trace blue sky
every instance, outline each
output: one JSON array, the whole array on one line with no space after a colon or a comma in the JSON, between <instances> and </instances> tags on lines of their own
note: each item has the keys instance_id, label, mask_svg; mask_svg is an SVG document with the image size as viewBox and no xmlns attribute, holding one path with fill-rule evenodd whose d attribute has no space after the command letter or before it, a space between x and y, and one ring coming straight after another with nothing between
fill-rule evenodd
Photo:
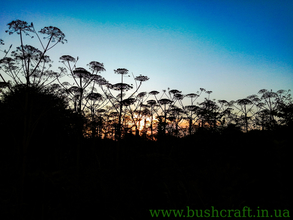
<instances>
[{"instance_id":1,"label":"blue sky","mask_svg":"<svg viewBox=\"0 0 293 220\"><path fill-rule=\"evenodd\" d=\"M65 33L68 44L58 45L49 54L55 65L59 65L58 61L60 56L68 54L80 58L78 66L85 67L88 62L95 60L103 63L107 71L101 74L112 83L120 82L119 76L115 75L113 70L119 68L126 68L135 75L146 75L151 79L143 84L141 91L163 90L168 88L181 90L183 94L195 92L202 88L213 91L211 98L219 99L234 100L256 93L261 89L272 89L276 91L280 89L293 89L293 0L177 0L119 1L110 0L104 1L57 1L53 0L31 1L19 1L9 0L1 4L0 13L0 38L4 39L7 46L11 43L17 44L17 36L9 36L5 31L9 22L18 19L33 23L37 29L50 25L58 27ZM133 79L129 78L125 81L133 84Z\"/></svg>"}]
</instances>

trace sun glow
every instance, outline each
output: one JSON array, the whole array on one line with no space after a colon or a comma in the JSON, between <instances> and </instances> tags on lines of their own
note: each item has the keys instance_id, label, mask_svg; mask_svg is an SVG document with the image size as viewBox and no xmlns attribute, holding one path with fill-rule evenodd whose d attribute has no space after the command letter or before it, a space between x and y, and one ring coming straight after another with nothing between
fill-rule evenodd
<instances>
[{"instance_id":1,"label":"sun glow","mask_svg":"<svg viewBox=\"0 0 293 220\"><path fill-rule=\"evenodd\" d=\"M153 125L156 120L154 119L153 120L150 118L152 117L144 116L140 118L137 116L133 118L137 119L136 120L136 125L139 131L142 131L149 128L151 126L152 121L153 122L153 123Z\"/></svg>"}]
</instances>

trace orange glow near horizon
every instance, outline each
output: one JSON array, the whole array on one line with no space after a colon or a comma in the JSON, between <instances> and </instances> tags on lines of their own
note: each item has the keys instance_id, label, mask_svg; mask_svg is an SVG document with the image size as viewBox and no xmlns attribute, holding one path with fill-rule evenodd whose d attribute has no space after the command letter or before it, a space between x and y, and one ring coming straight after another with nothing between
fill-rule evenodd
<instances>
[{"instance_id":1,"label":"orange glow near horizon","mask_svg":"<svg viewBox=\"0 0 293 220\"><path fill-rule=\"evenodd\" d=\"M151 124L151 117L145 117L145 116L140 119L141 120L136 121L136 125L138 126L138 130L141 131L145 128L143 127L149 128L149 127ZM157 120L153 118L153 125L156 121L157 123ZM137 116L133 118L138 118ZM146 121L146 126L145 124Z\"/></svg>"}]
</instances>

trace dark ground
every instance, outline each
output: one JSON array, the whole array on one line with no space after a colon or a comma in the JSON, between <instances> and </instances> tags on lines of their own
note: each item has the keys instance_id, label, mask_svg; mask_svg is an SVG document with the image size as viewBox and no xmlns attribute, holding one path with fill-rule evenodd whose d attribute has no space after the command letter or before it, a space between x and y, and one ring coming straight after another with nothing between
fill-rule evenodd
<instances>
[{"instance_id":1,"label":"dark ground","mask_svg":"<svg viewBox=\"0 0 293 220\"><path fill-rule=\"evenodd\" d=\"M1 188L1 215L10 217L5 219L82 219L90 218L113 219L152 219L149 209L186 209L187 205L191 209L209 209L213 206L218 209L238 209L242 210L245 205L253 209L257 207L269 210L290 208L291 202L289 196L291 189L291 159L292 137L289 129L276 132L263 132L257 131L246 134L230 131L220 135L207 132L200 132L190 137L180 139L166 137L156 142L152 142L133 137L119 143L108 140L82 140L70 143L70 147L64 147L60 149L62 145L55 144L59 147L38 145L39 153L33 153L28 157L25 178L22 188L21 179L21 163L15 162L16 154L8 144L2 145ZM76 146L80 144L80 162L78 171L76 160L77 156ZM23 198L20 197L23 188Z\"/></svg>"}]
</instances>

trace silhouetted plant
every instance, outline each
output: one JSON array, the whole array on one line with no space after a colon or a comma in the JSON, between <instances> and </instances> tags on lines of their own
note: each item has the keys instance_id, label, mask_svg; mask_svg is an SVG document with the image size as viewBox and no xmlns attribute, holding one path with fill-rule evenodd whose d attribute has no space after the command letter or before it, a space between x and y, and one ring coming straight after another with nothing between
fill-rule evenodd
<instances>
[{"instance_id":1,"label":"silhouetted plant","mask_svg":"<svg viewBox=\"0 0 293 220\"><path fill-rule=\"evenodd\" d=\"M103 109L100 108L104 100L103 96L99 93L92 92L88 94L86 98L86 101L85 105L89 111L90 124L91 132L91 137L95 137L96 135L96 128L100 127L102 122L102 118L98 114L102 111L98 111ZM98 135L99 137L99 132Z\"/></svg>"},{"instance_id":2,"label":"silhouetted plant","mask_svg":"<svg viewBox=\"0 0 293 220\"><path fill-rule=\"evenodd\" d=\"M213 128L214 130L217 126L218 119L220 118L220 114L218 105L213 101L208 99L204 99L206 100L198 105L202 106L198 109L198 113L201 121L202 127L205 127L205 124L207 124L208 128Z\"/></svg>"},{"instance_id":3,"label":"silhouetted plant","mask_svg":"<svg viewBox=\"0 0 293 220\"><path fill-rule=\"evenodd\" d=\"M169 92L169 96L166 92L166 90L163 90L163 92L159 100L156 95L160 93L156 91L151 91L149 94L154 96L156 100L160 110L160 111L155 112L157 113L157 117L159 121L159 126L157 127L164 130L157 133L164 134L166 133L166 127L168 123L167 121L168 117L169 110L170 110L172 106L171 104L176 103L176 101L181 100L182 100L183 96L180 94L181 92L177 90L169 90L169 88L168 87ZM168 97L167 98L163 98L164 95Z\"/></svg>"},{"instance_id":4,"label":"silhouetted plant","mask_svg":"<svg viewBox=\"0 0 293 220\"><path fill-rule=\"evenodd\" d=\"M231 109L232 103L228 102L225 100L218 100L219 105L220 117L218 120L222 129L228 126L229 126L230 123L231 125L234 119L234 114L232 113L233 109L232 107Z\"/></svg>"},{"instance_id":5,"label":"silhouetted plant","mask_svg":"<svg viewBox=\"0 0 293 220\"><path fill-rule=\"evenodd\" d=\"M153 127L154 113L158 111L157 110L156 108L158 107L156 100L148 100L147 103L149 107L150 114L151 120L150 128L151 132L151 139L152 141L154 137L153 134L154 136L153 131Z\"/></svg>"},{"instance_id":6,"label":"silhouetted plant","mask_svg":"<svg viewBox=\"0 0 293 220\"><path fill-rule=\"evenodd\" d=\"M184 114L186 114L186 112L180 108L176 106L173 106L169 111L169 115L168 119L171 123L169 127L170 129L169 133L171 134L173 133L175 137L181 137L184 135L181 131L181 135L180 133L181 129L179 125L179 124L184 118Z\"/></svg>"},{"instance_id":7,"label":"silhouetted plant","mask_svg":"<svg viewBox=\"0 0 293 220\"><path fill-rule=\"evenodd\" d=\"M116 73L121 75L121 81L120 83L112 84L108 84L108 92L111 96L113 98L113 102L110 98L110 101L114 109L119 113L118 122L117 126L116 127L115 138L116 140L120 140L122 135L122 130L123 118L122 116L126 114L124 113L123 115L123 107L130 101L131 101L135 93L138 91L142 84L142 82L147 81L149 78L147 76L143 76L141 75L134 78L136 84L136 88L134 92L128 97L125 100L127 101L123 101L123 98L125 96L125 92L126 92L133 88L133 86L125 83L123 81L123 77L128 74L128 70L124 68L117 68L119 69L113 71ZM112 93L110 89L118 91L120 91L120 93L115 97ZM136 81L138 81L139 85L138 86ZM129 103L129 104L133 104L131 103Z\"/></svg>"},{"instance_id":8,"label":"silhouetted plant","mask_svg":"<svg viewBox=\"0 0 293 220\"><path fill-rule=\"evenodd\" d=\"M248 97L243 99L239 99L235 102L233 101L229 102L239 111L235 114L239 116L237 122L237 123L241 123L244 128L245 132L248 132L249 128L249 123L251 120L253 118L251 117L257 113L253 111L253 107L255 107L257 103L255 103L251 100L249 99L252 98L252 99L255 97ZM237 105L234 104L236 103Z\"/></svg>"},{"instance_id":9,"label":"silhouetted plant","mask_svg":"<svg viewBox=\"0 0 293 220\"><path fill-rule=\"evenodd\" d=\"M199 107L194 104L194 103L200 95L199 94L191 93L190 93L185 96L186 97L190 98L190 105L186 106L183 106L183 107L186 111L187 119L189 123L188 129L189 131L189 135L193 134L192 133L193 122L196 118L197 116L197 112Z\"/></svg>"},{"instance_id":10,"label":"silhouetted plant","mask_svg":"<svg viewBox=\"0 0 293 220\"><path fill-rule=\"evenodd\" d=\"M85 69L81 67L75 67L78 60L73 57L69 55L64 55L59 58L66 68L67 69L63 69L63 72L70 71L67 75L72 77L74 80L75 85L74 85L69 88L70 84L65 82L64 84L60 82L59 78L57 78L58 82L63 86L64 90L68 92L72 96L72 100L74 103L74 109L81 114L84 110L87 102L86 98L90 97L89 94L94 92L95 86L99 86L103 90L102 88L107 82L103 77L98 74L105 70L103 63L95 61L91 61L88 65L91 71L91 73ZM90 87L90 91L88 95L85 95L87 93L86 89Z\"/></svg>"},{"instance_id":11,"label":"silhouetted plant","mask_svg":"<svg viewBox=\"0 0 293 220\"><path fill-rule=\"evenodd\" d=\"M42 38L48 40L46 43L41 40L39 34L35 29L33 23L29 24L27 22L19 20L15 20L7 24L10 28L5 32L10 34L17 33L20 37L20 46L15 50L11 52L11 57L6 56L8 52L7 51L5 57L0 60L1 68L7 76L11 78L15 84L24 84L28 85L32 84L42 86L50 84L55 81L57 77L60 77L62 73L50 70L51 66L50 62L51 62L50 58L46 54L47 52L59 43L63 43L67 41L63 32L59 28L50 26L42 28L39 33L46 36ZM32 38L36 36L42 48L42 51L33 46L24 44L24 39L23 34ZM4 82L6 82L4 78L1 77ZM22 79L23 76L25 80Z\"/></svg>"},{"instance_id":12,"label":"silhouetted plant","mask_svg":"<svg viewBox=\"0 0 293 220\"><path fill-rule=\"evenodd\" d=\"M90 87L91 84L94 84L103 77L96 75L100 72L105 70L103 64L95 61L93 61L88 64L92 72L92 73L81 67L76 67L76 63L78 59L74 59L74 58L68 55L64 55L60 57L61 61L65 66L69 72L68 76L71 76L74 80L75 85L68 88L65 86L70 86L70 84L65 82L66 83L61 83L58 77L57 78L58 82L62 85L64 89L67 93L72 95L72 100L74 103L74 110L81 116L85 115L84 109L85 110L87 102L84 98L94 99L94 96L97 98L101 94L95 93L96 95L92 95L94 90L94 86L92 86L91 90L88 95L86 89ZM81 121L78 125L79 131L78 135L76 159L77 186L79 184L80 176L80 150L84 134L86 123ZM66 73L66 68L61 70ZM96 130L94 129L92 124L92 132ZM70 64L70 62L74 63L72 67ZM92 111L95 109L91 109Z\"/></svg>"},{"instance_id":13,"label":"silhouetted plant","mask_svg":"<svg viewBox=\"0 0 293 220\"><path fill-rule=\"evenodd\" d=\"M3 84L4 86L5 84L5 88L10 88L10 82L5 80L0 71L0 76L3 82L1 82L2 84L1 88L4 88ZM11 44L8 49L9 50L3 49L5 50L0 50L0 51L4 53L4 55L1 60L5 60L5 59L12 47L12 44ZM5 45L4 41L1 38L0 41L0 45ZM0 70L2 69L2 65L0 65Z\"/></svg>"},{"instance_id":14,"label":"silhouetted plant","mask_svg":"<svg viewBox=\"0 0 293 220\"><path fill-rule=\"evenodd\" d=\"M258 92L258 93L262 95L260 99L262 101L263 105L261 105L261 109L263 110L263 113L268 114L268 123L266 123L266 127L270 130L271 129L276 125L276 121L275 119L278 102L277 100L278 96L277 93L263 89Z\"/></svg>"}]
</instances>

